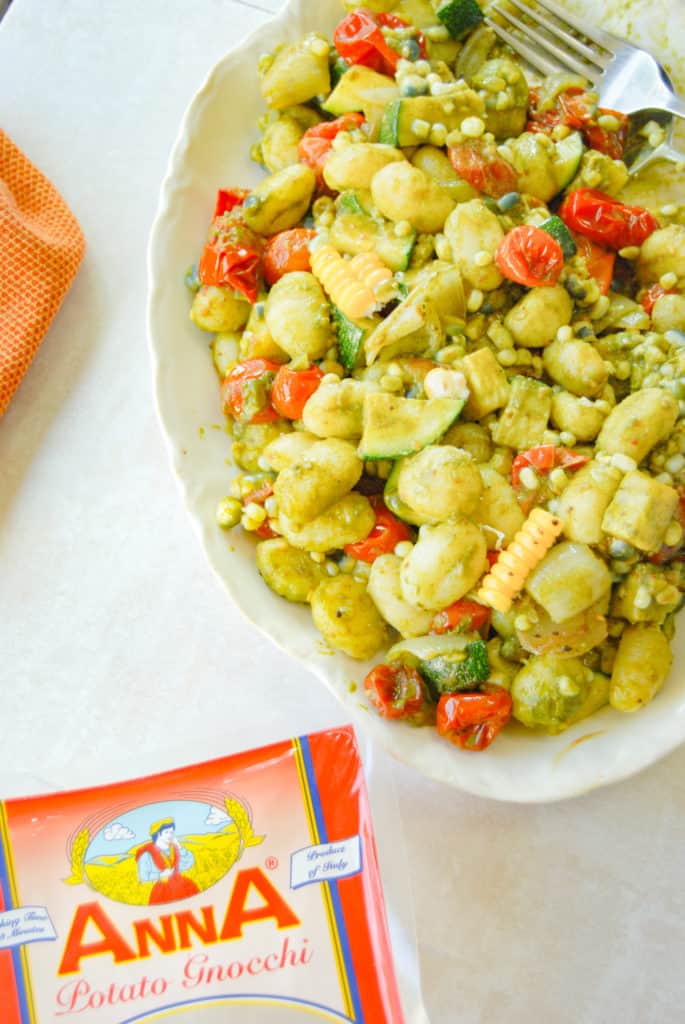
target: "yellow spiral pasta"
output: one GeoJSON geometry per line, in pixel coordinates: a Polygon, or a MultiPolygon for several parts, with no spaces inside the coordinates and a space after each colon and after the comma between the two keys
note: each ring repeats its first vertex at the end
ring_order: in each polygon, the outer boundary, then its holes
{"type": "Polygon", "coordinates": [[[392,271],[384,265],[376,254],[372,252],[358,254],[349,261],[348,268],[358,280],[366,285],[375,295],[377,302],[382,300],[393,280],[392,271]]]}
{"type": "Polygon", "coordinates": [[[480,601],[501,612],[507,612],[511,606],[514,596],[520,592],[529,574],[543,558],[561,532],[562,526],[560,519],[541,508],[535,508],[509,545],[503,550],[498,559],[484,579],[477,595],[480,601]]]}
{"type": "Polygon", "coordinates": [[[385,283],[392,275],[373,254],[362,254],[363,260],[357,257],[350,261],[345,261],[331,245],[322,245],[311,252],[311,263],[312,273],[316,276],[334,304],[339,308],[344,315],[352,319],[361,318],[369,315],[381,304],[374,290],[375,286],[385,283]]]}

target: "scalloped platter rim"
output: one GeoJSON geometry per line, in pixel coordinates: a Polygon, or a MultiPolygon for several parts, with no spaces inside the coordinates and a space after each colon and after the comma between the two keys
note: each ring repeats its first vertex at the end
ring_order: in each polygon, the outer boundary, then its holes
{"type": "MultiPolygon", "coordinates": [[[[226,492],[230,474],[230,439],[223,427],[216,377],[208,352],[207,341],[190,322],[183,275],[202,243],[218,186],[255,183],[261,174],[249,157],[250,144],[257,139],[256,120],[264,110],[255,70],[259,55],[277,43],[315,29],[330,31],[342,10],[339,0],[325,0],[313,6],[305,0],[291,0],[280,13],[217,63],[192,100],[182,122],[162,187],[148,252],[148,332],[157,409],[171,462],[193,524],[212,568],[241,612],[285,653],[299,661],[335,694],[352,718],[396,758],[427,777],[472,794],[512,802],[544,802],[567,798],[631,776],[670,752],[685,740],[685,626],[674,648],[675,668],[658,698],[636,715],[622,715],[607,708],[557,736],[537,736],[514,723],[485,754],[461,751],[438,737],[434,730],[383,721],[365,705],[361,683],[368,666],[327,650],[313,624],[308,607],[289,604],[268,590],[255,569],[253,542],[236,530],[229,541],[215,523],[215,504],[226,492]]],[[[637,37],[637,32],[667,59],[667,65],[681,81],[676,53],[685,51],[685,16],[666,33],[666,8],[639,0],[626,4],[609,3],[605,25],[637,37]]],[[[568,6],[576,12],[591,8],[588,0],[572,0],[568,6]]]]}

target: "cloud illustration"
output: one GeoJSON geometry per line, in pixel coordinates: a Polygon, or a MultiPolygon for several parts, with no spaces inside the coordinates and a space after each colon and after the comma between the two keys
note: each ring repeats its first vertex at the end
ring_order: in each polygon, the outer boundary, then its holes
{"type": "Polygon", "coordinates": [[[229,814],[217,807],[212,806],[205,821],[205,824],[210,825],[217,825],[224,824],[230,820],[229,814]]]}
{"type": "Polygon", "coordinates": [[[135,833],[126,826],[120,822],[114,822],[106,828],[103,835],[105,840],[110,841],[129,839],[135,838],[135,833]]]}

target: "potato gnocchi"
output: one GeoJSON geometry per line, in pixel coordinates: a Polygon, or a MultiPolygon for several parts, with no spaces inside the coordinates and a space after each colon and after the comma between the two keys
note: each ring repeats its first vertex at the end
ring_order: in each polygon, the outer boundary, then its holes
{"type": "Polygon", "coordinates": [[[266,111],[250,154],[266,173],[252,190],[226,184],[218,193],[214,216],[198,262],[186,276],[194,325],[214,336],[210,346],[238,473],[217,501],[218,528],[239,528],[254,537],[256,566],[266,585],[282,599],[307,605],[326,645],[366,665],[365,697],[381,715],[431,727],[462,750],[484,750],[512,717],[534,732],[558,733],[602,708],[632,713],[657,697],[671,670],[674,621],[685,587],[685,206],[633,206],[620,199],[629,175],[621,159],[629,128],[624,115],[603,111],[589,83],[572,75],[536,80],[486,25],[476,0],[383,0],[357,9],[346,0],[332,38],[320,32],[285,44],[259,62],[266,111]]]}

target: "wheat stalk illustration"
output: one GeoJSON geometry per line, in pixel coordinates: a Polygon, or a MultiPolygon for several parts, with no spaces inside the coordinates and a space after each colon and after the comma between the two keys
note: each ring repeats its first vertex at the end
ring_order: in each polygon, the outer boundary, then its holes
{"type": "Polygon", "coordinates": [[[265,835],[255,835],[249,815],[244,805],[238,800],[226,797],[225,802],[226,811],[232,819],[235,824],[239,834],[243,848],[258,845],[265,839],[265,835]]]}
{"type": "Polygon", "coordinates": [[[64,879],[65,883],[71,885],[81,884],[85,881],[84,874],[84,869],[85,855],[88,848],[90,838],[88,829],[86,827],[78,833],[72,845],[71,852],[71,877],[64,879]]]}

